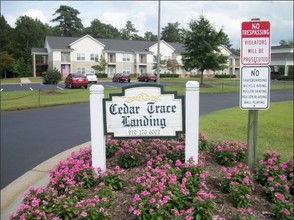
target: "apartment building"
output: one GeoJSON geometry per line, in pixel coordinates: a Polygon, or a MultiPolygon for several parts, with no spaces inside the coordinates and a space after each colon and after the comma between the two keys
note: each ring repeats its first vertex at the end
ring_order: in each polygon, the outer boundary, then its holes
{"type": "MultiPolygon", "coordinates": [[[[157,49],[158,43],[149,41],[141,41],[93,38],[89,34],[82,37],[65,37],[47,36],[45,39],[44,48],[32,48],[32,57],[33,73],[34,77],[41,75],[42,70],[57,68],[65,78],[69,73],[85,73],[96,71],[91,67],[97,64],[102,57],[107,61],[107,66],[104,72],[110,77],[117,73],[122,73],[137,74],[149,72],[154,72],[154,68],[156,64],[157,49]]],[[[160,59],[165,61],[170,60],[176,60],[179,65],[174,72],[182,76],[200,73],[195,70],[189,72],[185,71],[183,67],[181,54],[184,50],[184,45],[180,43],[173,43],[162,41],[160,43],[160,59]]],[[[208,70],[203,74],[239,74],[239,56],[223,46],[221,46],[221,52],[229,57],[227,64],[227,68],[221,71],[213,72],[208,70]]],[[[160,69],[161,73],[172,73],[163,65],[160,69]]]]}

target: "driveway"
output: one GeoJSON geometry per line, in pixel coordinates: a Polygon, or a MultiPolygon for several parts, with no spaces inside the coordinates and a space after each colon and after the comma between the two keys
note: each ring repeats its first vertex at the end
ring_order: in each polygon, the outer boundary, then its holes
{"type": "MultiPolygon", "coordinates": [[[[46,160],[57,154],[73,147],[89,141],[90,139],[90,115],[89,102],[82,104],[76,104],[37,109],[7,112],[1,112],[1,189],[26,172],[46,160]]],[[[239,93],[220,93],[216,94],[200,94],[200,115],[205,114],[222,109],[233,107],[239,105],[239,93]]],[[[271,102],[293,100],[293,90],[271,91],[271,102]]]]}

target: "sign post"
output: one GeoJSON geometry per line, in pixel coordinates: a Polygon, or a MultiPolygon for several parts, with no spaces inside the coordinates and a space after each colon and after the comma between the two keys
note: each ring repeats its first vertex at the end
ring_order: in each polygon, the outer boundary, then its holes
{"type": "Polygon", "coordinates": [[[243,22],[241,28],[241,64],[244,66],[241,68],[240,91],[240,108],[249,110],[248,116],[247,151],[247,155],[246,159],[248,167],[253,172],[255,168],[257,139],[258,121],[258,110],[261,109],[265,110],[269,108],[269,100],[270,95],[269,91],[270,83],[270,68],[266,65],[270,65],[271,59],[270,24],[268,21],[252,20],[251,21],[243,22]]]}

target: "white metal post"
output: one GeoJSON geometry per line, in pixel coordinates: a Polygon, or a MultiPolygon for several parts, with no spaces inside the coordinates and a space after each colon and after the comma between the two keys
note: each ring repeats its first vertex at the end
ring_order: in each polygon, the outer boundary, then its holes
{"type": "Polygon", "coordinates": [[[186,90],[185,111],[185,124],[186,128],[185,153],[185,160],[188,161],[192,156],[196,165],[197,163],[198,165],[198,150],[199,128],[199,83],[196,81],[188,81],[186,84],[186,90]]]}
{"type": "Polygon", "coordinates": [[[101,167],[102,172],[107,170],[106,169],[106,151],[105,146],[103,118],[103,104],[102,104],[104,96],[104,87],[101,85],[92,85],[90,88],[90,110],[91,128],[92,162],[92,167],[96,169],[101,167]]]}

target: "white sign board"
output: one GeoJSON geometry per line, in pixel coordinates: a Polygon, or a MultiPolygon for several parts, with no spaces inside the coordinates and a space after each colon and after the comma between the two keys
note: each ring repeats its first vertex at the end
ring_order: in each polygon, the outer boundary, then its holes
{"type": "Polygon", "coordinates": [[[151,85],[147,86],[131,86],[123,88],[123,94],[111,94],[109,99],[103,99],[105,133],[111,135],[115,138],[143,138],[166,137],[175,137],[180,133],[184,132],[184,114],[183,107],[184,101],[183,97],[177,97],[175,93],[171,92],[167,92],[163,93],[163,87],[159,85],[151,85]]]}
{"type": "Polygon", "coordinates": [[[240,94],[240,109],[249,109],[253,110],[262,109],[269,109],[270,97],[270,68],[266,66],[265,67],[255,66],[248,67],[241,67],[240,94]]]}
{"type": "Polygon", "coordinates": [[[242,23],[241,34],[241,63],[244,65],[269,65],[271,61],[271,54],[270,31],[270,22],[266,21],[248,21],[242,23]]]}

